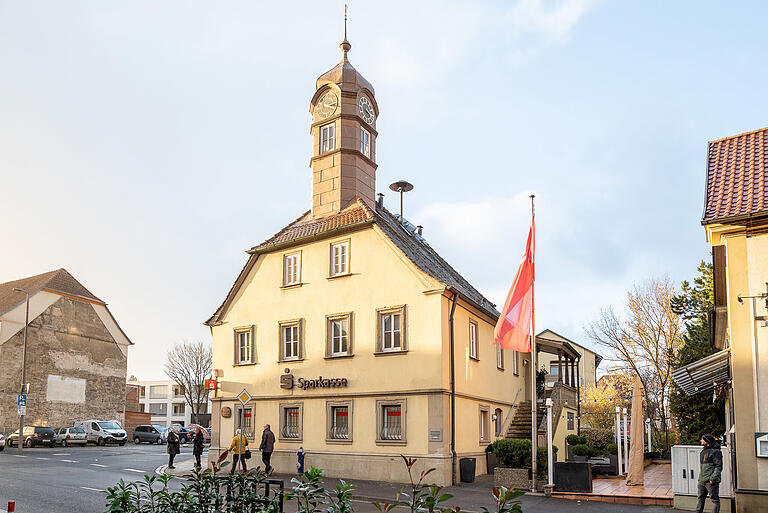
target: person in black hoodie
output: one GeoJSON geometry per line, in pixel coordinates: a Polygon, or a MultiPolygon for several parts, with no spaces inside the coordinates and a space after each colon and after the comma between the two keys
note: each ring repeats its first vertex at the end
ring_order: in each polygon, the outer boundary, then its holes
{"type": "Polygon", "coordinates": [[[202,429],[199,425],[196,428],[196,433],[193,444],[193,454],[196,460],[195,468],[199,471],[201,467],[201,457],[203,452],[204,442],[204,436],[202,433],[202,429]]]}
{"type": "Polygon", "coordinates": [[[703,513],[707,495],[709,494],[713,505],[712,513],[719,513],[720,509],[719,484],[721,479],[722,465],[722,452],[718,441],[712,434],[706,434],[701,437],[700,444],[705,447],[700,454],[700,469],[698,483],[698,501],[696,513],[703,513]]]}

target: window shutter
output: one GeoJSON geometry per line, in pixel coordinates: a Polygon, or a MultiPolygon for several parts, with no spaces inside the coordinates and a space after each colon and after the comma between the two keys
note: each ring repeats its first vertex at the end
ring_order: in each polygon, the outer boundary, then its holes
{"type": "Polygon", "coordinates": [[[347,333],[348,337],[347,342],[347,354],[352,356],[353,352],[352,348],[354,337],[353,331],[354,319],[354,313],[350,312],[348,319],[348,329],[347,333]]]}
{"type": "Polygon", "coordinates": [[[300,319],[298,322],[298,359],[301,360],[303,359],[304,347],[303,349],[304,341],[304,320],[300,319]]]}
{"type": "Polygon", "coordinates": [[[401,326],[401,345],[400,349],[404,351],[409,349],[407,341],[407,320],[406,313],[407,307],[403,305],[402,309],[401,326]]]}
{"type": "Polygon", "coordinates": [[[250,359],[250,363],[255,364],[256,362],[256,329],[255,325],[251,325],[250,336],[250,346],[251,352],[250,359]]]}

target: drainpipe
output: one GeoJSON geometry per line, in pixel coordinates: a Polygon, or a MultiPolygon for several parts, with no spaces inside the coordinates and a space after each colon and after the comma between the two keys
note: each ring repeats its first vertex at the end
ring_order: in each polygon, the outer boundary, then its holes
{"type": "Polygon", "coordinates": [[[455,398],[456,394],[455,385],[454,339],[454,314],[458,295],[456,291],[450,290],[453,294],[449,319],[449,335],[450,357],[450,387],[451,409],[451,426],[450,424],[451,435],[452,477],[452,485],[456,485],[456,475],[457,457],[455,441],[455,398]]]}

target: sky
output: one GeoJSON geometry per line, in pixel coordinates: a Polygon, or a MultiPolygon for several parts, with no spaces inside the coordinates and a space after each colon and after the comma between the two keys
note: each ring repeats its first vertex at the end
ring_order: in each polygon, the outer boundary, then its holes
{"type": "MultiPolygon", "coordinates": [[[[393,210],[398,203],[387,184],[403,178],[416,186],[405,198],[405,216],[423,227],[426,240],[489,299],[501,306],[521,259],[530,219],[529,194],[536,194],[537,255],[536,330],[548,328],[590,348],[584,329],[608,305],[622,311],[628,288],[649,278],[667,275],[676,283],[693,277],[699,260],[710,258],[701,219],[708,141],[768,126],[766,2],[540,0],[465,2],[349,2],[349,7],[350,62],[374,85],[381,116],[377,121],[377,186],[393,210]]],[[[64,267],[104,301],[135,345],[129,351],[128,372],[142,379],[162,379],[165,351],[180,341],[211,340],[203,323],[219,306],[246,260],[245,250],[268,238],[310,207],[310,104],[316,78],[340,61],[344,1],[308,2],[93,0],[19,2],[0,0],[0,283],[64,267]]]]}

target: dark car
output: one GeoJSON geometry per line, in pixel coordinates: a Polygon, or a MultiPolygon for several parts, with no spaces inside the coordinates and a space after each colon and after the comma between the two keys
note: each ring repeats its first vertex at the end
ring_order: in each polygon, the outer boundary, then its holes
{"type": "Polygon", "coordinates": [[[174,424],[169,427],[164,429],[162,433],[162,440],[164,444],[167,439],[168,433],[172,430],[170,429],[178,428],[178,432],[177,434],[181,443],[187,443],[193,441],[195,436],[194,432],[178,424],[174,424]]]}
{"type": "MultiPolygon", "coordinates": [[[[56,442],[56,438],[54,430],[48,427],[32,426],[27,427],[24,427],[22,444],[23,442],[29,448],[40,445],[54,447],[56,442]]],[[[17,430],[9,436],[7,440],[9,447],[16,446],[19,442],[19,431],[17,430]]]]}
{"type": "Polygon", "coordinates": [[[152,425],[138,425],[133,431],[132,437],[135,444],[138,444],[144,442],[148,443],[161,444],[162,442],[162,438],[161,431],[156,427],[152,425]]]}

